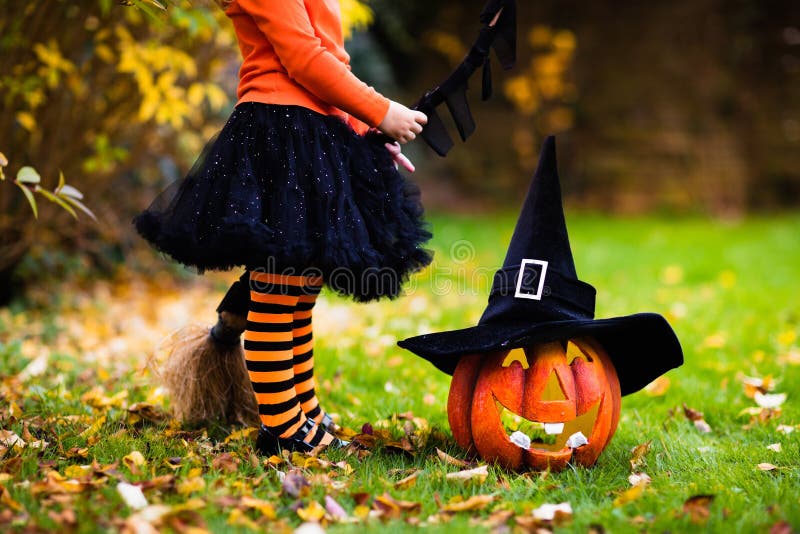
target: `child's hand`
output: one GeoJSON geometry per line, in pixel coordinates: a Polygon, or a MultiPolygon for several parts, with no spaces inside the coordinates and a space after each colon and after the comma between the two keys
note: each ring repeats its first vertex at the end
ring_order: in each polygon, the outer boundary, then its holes
{"type": "Polygon", "coordinates": [[[396,167],[400,165],[409,172],[414,172],[415,168],[412,162],[405,156],[401,152],[401,148],[399,144],[395,142],[396,143],[386,143],[385,146],[387,150],[392,156],[396,167]]]}
{"type": "Polygon", "coordinates": [[[427,118],[424,113],[410,109],[403,105],[393,101],[390,104],[388,112],[378,127],[380,131],[402,144],[412,141],[422,130],[422,126],[427,124],[427,118]]]}

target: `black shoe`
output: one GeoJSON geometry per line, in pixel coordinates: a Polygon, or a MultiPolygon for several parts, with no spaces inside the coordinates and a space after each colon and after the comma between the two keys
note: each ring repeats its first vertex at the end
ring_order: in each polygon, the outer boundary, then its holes
{"type": "MultiPolygon", "coordinates": [[[[286,438],[275,435],[269,428],[262,424],[259,429],[258,436],[256,442],[256,448],[264,455],[269,456],[279,454],[281,450],[295,451],[300,452],[310,452],[316,448],[324,436],[325,429],[317,425],[313,419],[308,419],[293,436],[286,438]],[[303,439],[313,432],[315,436],[308,443],[303,439]]],[[[326,446],[330,448],[345,448],[350,443],[334,437],[333,441],[326,446]]]]}

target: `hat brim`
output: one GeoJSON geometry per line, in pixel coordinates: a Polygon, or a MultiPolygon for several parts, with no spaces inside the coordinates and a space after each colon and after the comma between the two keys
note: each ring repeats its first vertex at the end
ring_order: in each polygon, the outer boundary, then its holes
{"type": "Polygon", "coordinates": [[[622,396],[638,391],[659,376],[683,363],[683,354],[678,338],[665,318],[656,313],[641,313],[627,316],[596,320],[590,319],[555,321],[533,324],[512,323],[484,324],[458,330],[422,335],[399,341],[398,345],[426,359],[443,372],[452,375],[462,355],[514,349],[538,343],[591,335],[603,346],[615,366],[620,382],[622,396]]]}

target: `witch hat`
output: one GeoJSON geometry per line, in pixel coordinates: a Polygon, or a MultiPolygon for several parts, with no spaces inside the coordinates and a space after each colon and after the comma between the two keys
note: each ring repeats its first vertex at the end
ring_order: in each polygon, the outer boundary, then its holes
{"type": "Polygon", "coordinates": [[[400,341],[398,345],[428,360],[445,373],[452,375],[461,355],[505,350],[582,336],[591,336],[601,343],[615,366],[623,395],[634,393],[665,372],[683,364],[681,344],[666,319],[659,314],[647,313],[604,319],[594,319],[596,289],[578,278],[571,253],[563,210],[556,161],[555,140],[551,135],[543,144],[540,160],[519,218],[502,268],[495,273],[487,306],[477,326],[453,331],[421,335],[400,341]]]}

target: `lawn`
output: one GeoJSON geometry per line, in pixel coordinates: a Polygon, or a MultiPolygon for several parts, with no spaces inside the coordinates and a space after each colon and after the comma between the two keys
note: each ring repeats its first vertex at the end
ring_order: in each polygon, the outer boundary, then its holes
{"type": "Polygon", "coordinates": [[[517,214],[473,216],[432,216],[436,257],[432,267],[415,278],[401,300],[359,306],[324,294],[315,312],[317,371],[323,404],[354,432],[370,426],[377,444],[363,459],[337,450],[313,459],[299,455],[267,459],[254,455],[248,431],[219,424],[185,429],[160,413],[168,405],[143,363],[161,337],[192,320],[213,323],[215,305],[232,276],[176,277],[173,270],[149,277],[123,270],[112,280],[31,288],[27,300],[0,312],[0,529],[102,531],[170,528],[176,531],[291,531],[305,521],[320,521],[330,532],[401,531],[424,525],[429,532],[513,528],[533,532],[537,526],[565,532],[690,531],[735,532],[800,530],[800,304],[800,215],[786,215],[723,223],[706,219],[616,218],[587,214],[567,214],[578,274],[598,289],[597,318],[654,310],[668,317],[683,344],[686,363],[646,390],[624,398],[618,432],[593,468],[571,467],[559,473],[511,473],[490,465],[487,474],[463,481],[445,475],[482,465],[452,466],[436,450],[469,461],[450,436],[446,413],[449,378],[424,361],[395,347],[395,340],[420,333],[475,325],[483,309],[492,272],[501,265],[517,214]],[[533,512],[545,503],[569,503],[572,511],[552,523],[535,520],[533,512]],[[118,490],[121,482],[140,486],[148,506],[138,511],[126,504],[118,490]],[[788,395],[780,407],[764,408],[753,397],[758,388],[763,393],[788,395]],[[632,486],[631,471],[649,476],[650,484],[632,486]],[[704,425],[689,418],[684,407],[703,414],[704,425]],[[14,435],[26,443],[13,446],[14,435]]]}

